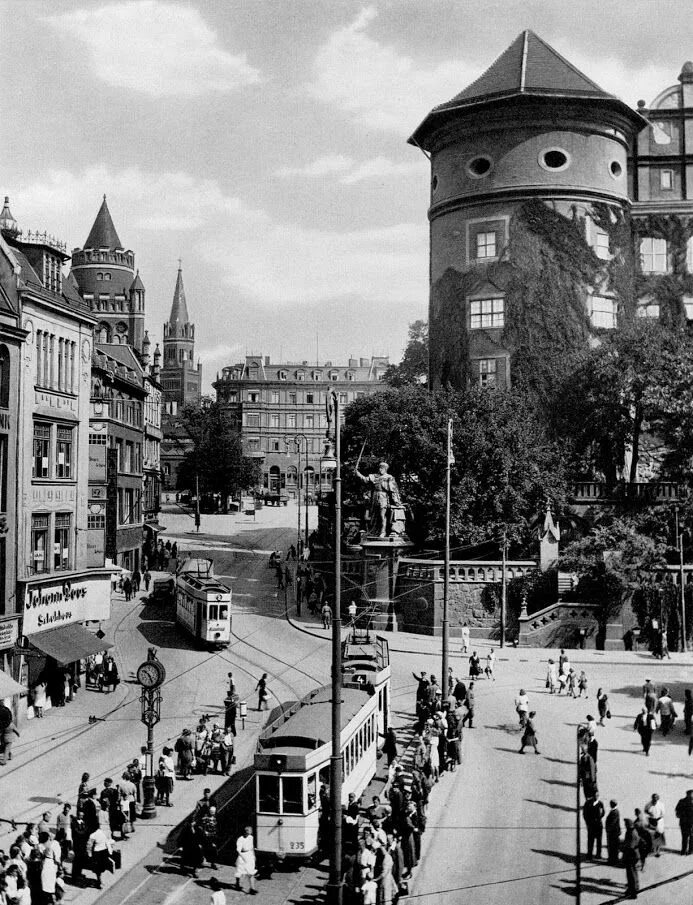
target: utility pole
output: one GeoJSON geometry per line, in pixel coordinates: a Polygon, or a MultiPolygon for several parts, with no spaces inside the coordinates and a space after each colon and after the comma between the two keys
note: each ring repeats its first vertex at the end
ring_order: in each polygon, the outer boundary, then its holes
{"type": "Polygon", "coordinates": [[[454,461],[452,450],[452,419],[449,417],[447,428],[447,449],[446,482],[445,536],[444,568],[443,603],[442,634],[442,665],[441,688],[445,693],[448,681],[449,655],[449,584],[450,562],[450,501],[451,465],[454,461]]]}
{"type": "Polygon", "coordinates": [[[199,485],[199,471],[196,471],[195,482],[196,488],[195,519],[195,524],[198,535],[200,531],[200,525],[201,521],[200,516],[200,508],[199,485]]]}
{"type": "Polygon", "coordinates": [[[507,590],[507,525],[503,527],[502,549],[502,573],[501,602],[500,625],[500,647],[504,648],[505,644],[506,628],[507,590]]]}
{"type": "Polygon", "coordinates": [[[334,481],[335,506],[334,567],[335,574],[334,609],[332,624],[332,699],[331,732],[332,739],[330,763],[330,806],[332,821],[332,844],[327,895],[329,905],[342,905],[343,897],[342,858],[342,774],[341,729],[342,660],[341,639],[342,631],[341,614],[341,490],[341,446],[338,396],[334,391],[330,391],[335,420],[335,453],[336,465],[334,481]]]}
{"type": "Polygon", "coordinates": [[[581,825],[580,821],[581,813],[580,782],[580,770],[581,738],[584,727],[578,724],[576,732],[576,848],[575,871],[576,884],[575,891],[575,899],[576,905],[580,905],[581,901],[581,825]]]}

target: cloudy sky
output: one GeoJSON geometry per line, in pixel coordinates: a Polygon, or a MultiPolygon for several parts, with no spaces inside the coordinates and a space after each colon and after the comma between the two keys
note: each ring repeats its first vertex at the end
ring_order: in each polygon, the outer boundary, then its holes
{"type": "Polygon", "coordinates": [[[21,227],[56,232],[71,248],[84,243],[104,192],[123,243],[134,251],[146,289],[149,334],[159,340],[170,306],[179,256],[207,379],[250,351],[288,360],[336,360],[381,353],[399,360],[410,321],[427,315],[428,162],[405,141],[432,106],[450,98],[479,75],[524,28],[531,28],[606,89],[634,105],[641,96],[648,102],[675,80],[684,61],[692,57],[689,4],[675,0],[474,0],[377,0],[371,3],[331,0],[0,0],[1,62],[0,120],[3,134],[0,192],[8,194],[21,227]]]}

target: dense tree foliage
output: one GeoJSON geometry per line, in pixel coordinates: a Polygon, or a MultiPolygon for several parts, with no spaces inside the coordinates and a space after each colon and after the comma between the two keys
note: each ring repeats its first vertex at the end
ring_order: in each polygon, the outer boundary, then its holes
{"type": "Polygon", "coordinates": [[[345,492],[353,499],[363,498],[362,485],[354,478],[354,467],[363,448],[360,472],[376,470],[378,460],[385,459],[399,484],[402,497],[410,509],[409,532],[414,543],[439,542],[444,534],[444,515],[447,427],[448,417],[453,419],[453,449],[455,461],[451,476],[451,535],[456,546],[497,539],[505,527],[518,544],[527,540],[529,522],[543,508],[547,497],[561,505],[565,497],[565,478],[559,448],[547,439],[546,433],[521,396],[509,391],[473,389],[464,392],[440,391],[431,393],[419,386],[388,390],[357,400],[347,408],[343,442],[345,492]]]}
{"type": "Polygon", "coordinates": [[[243,455],[241,438],[237,429],[231,424],[218,402],[202,407],[186,407],[180,414],[180,421],[192,443],[193,447],[181,464],[179,471],[179,486],[194,491],[198,480],[200,494],[220,494],[224,506],[228,497],[253,487],[259,482],[260,472],[257,461],[243,455]]]}
{"type": "MultiPolygon", "coordinates": [[[[642,318],[615,332],[584,356],[574,372],[565,381],[557,394],[555,421],[556,432],[572,442],[577,461],[585,472],[593,468],[612,484],[629,465],[623,477],[631,481],[636,480],[642,437],[645,430],[661,432],[674,441],[676,450],[686,441],[693,452],[693,382],[691,378],[691,352],[680,331],[671,331],[642,318]]],[[[675,459],[682,465],[680,452],[675,459]]]]}
{"type": "Polygon", "coordinates": [[[385,382],[394,387],[422,385],[427,383],[428,379],[429,355],[429,347],[428,324],[423,320],[418,320],[410,324],[408,334],[408,342],[400,363],[390,365],[384,376],[385,382]]]}

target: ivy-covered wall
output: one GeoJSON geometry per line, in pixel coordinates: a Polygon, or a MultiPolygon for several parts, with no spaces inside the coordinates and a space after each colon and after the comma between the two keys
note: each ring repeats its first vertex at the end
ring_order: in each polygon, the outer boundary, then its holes
{"type": "Polygon", "coordinates": [[[638,250],[640,238],[647,237],[666,240],[669,260],[669,272],[665,274],[651,274],[642,272],[639,254],[635,254],[635,288],[637,299],[650,299],[660,305],[660,322],[671,327],[684,327],[687,322],[684,304],[684,297],[688,297],[689,301],[693,301],[693,274],[689,273],[686,261],[688,240],[693,237],[693,218],[673,214],[659,215],[651,214],[644,216],[636,215],[633,219],[634,248],[638,250]]]}
{"type": "Polygon", "coordinates": [[[557,383],[574,367],[576,360],[601,332],[591,326],[587,302],[590,292],[616,297],[620,319],[635,317],[636,298],[634,256],[631,224],[627,213],[618,206],[596,203],[588,207],[573,205],[562,211],[542,201],[533,199],[517,206],[510,220],[507,244],[499,260],[487,265],[476,263],[470,268],[449,267],[431,286],[430,309],[430,368],[433,385],[463,386],[472,376],[469,357],[510,353],[512,384],[527,390],[540,406],[548,405],[557,383]],[[505,297],[505,321],[503,329],[469,330],[468,297],[487,293],[505,297]],[[599,259],[588,243],[588,220],[609,235],[610,260],[599,259]]]}

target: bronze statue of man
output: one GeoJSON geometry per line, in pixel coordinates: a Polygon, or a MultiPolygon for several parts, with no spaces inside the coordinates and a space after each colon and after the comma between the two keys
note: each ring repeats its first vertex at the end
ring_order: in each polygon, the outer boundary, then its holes
{"type": "Polygon", "coordinates": [[[389,465],[385,462],[380,462],[377,474],[362,475],[356,467],[356,475],[363,483],[371,485],[371,512],[372,522],[370,534],[383,538],[387,537],[392,532],[393,522],[393,512],[403,508],[396,480],[388,472],[389,465]]]}

